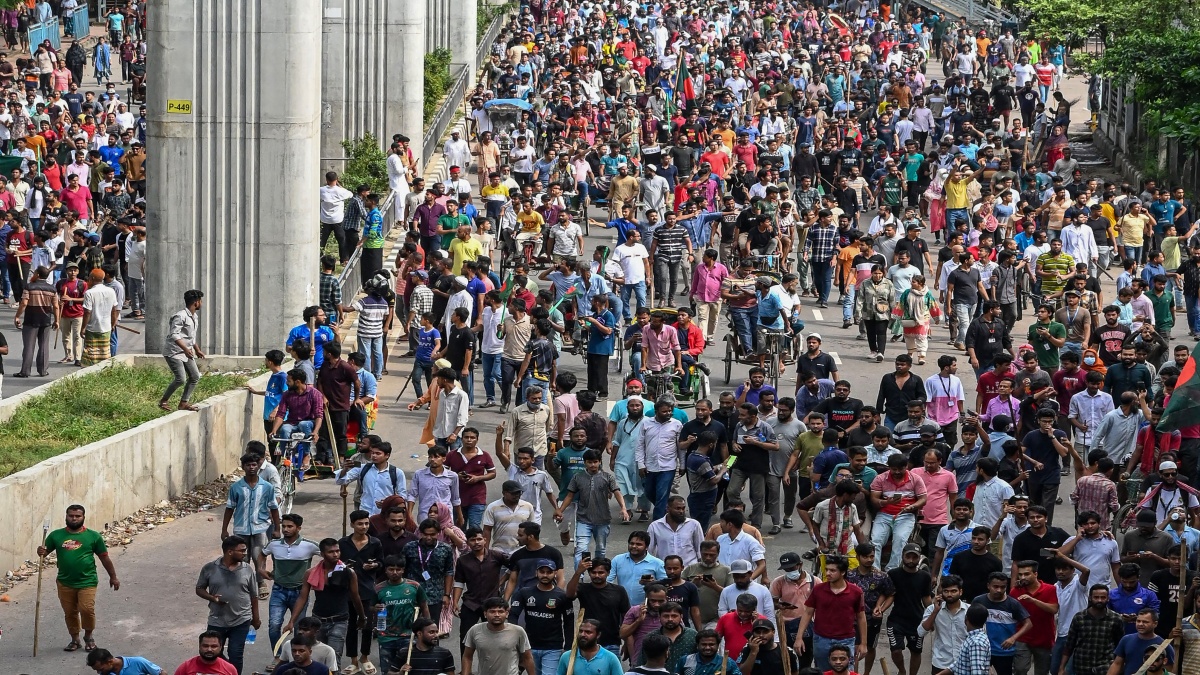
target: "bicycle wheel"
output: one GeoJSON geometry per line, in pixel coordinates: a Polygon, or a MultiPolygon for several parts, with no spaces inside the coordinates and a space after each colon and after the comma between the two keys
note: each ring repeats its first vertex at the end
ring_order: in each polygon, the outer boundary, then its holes
{"type": "Polygon", "coordinates": [[[734,360],[734,348],[732,343],[727,336],[726,343],[726,351],[724,359],[725,368],[724,373],[724,383],[727,387],[731,382],[732,368],[734,360]]]}
{"type": "Polygon", "coordinates": [[[296,481],[292,466],[290,461],[284,461],[280,470],[280,484],[281,500],[280,508],[283,514],[291,513],[294,503],[294,497],[296,489],[296,481]]]}
{"type": "Polygon", "coordinates": [[[697,390],[696,400],[708,399],[710,395],[710,386],[709,377],[707,374],[701,373],[699,378],[699,382],[697,390]]]}
{"type": "Polygon", "coordinates": [[[624,354],[625,350],[624,345],[624,341],[619,338],[617,338],[614,352],[615,372],[620,375],[623,371],[624,361],[624,354]]]}

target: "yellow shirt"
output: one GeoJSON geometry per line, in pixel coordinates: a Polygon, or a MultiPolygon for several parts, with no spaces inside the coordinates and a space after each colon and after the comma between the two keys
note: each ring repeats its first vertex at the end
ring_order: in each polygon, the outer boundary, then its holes
{"type": "Polygon", "coordinates": [[[525,233],[540,234],[544,223],[543,216],[535,211],[527,212],[523,211],[518,213],[516,217],[521,226],[521,231],[525,233]]]}
{"type": "Polygon", "coordinates": [[[1121,218],[1119,222],[1122,242],[1125,246],[1138,247],[1143,245],[1145,233],[1145,229],[1149,222],[1148,216],[1144,213],[1136,216],[1130,213],[1121,218]]]}
{"type": "Polygon", "coordinates": [[[969,208],[970,202],[967,193],[968,180],[964,178],[960,180],[949,179],[945,182],[944,187],[946,206],[947,209],[964,209],[969,208]]]}
{"type": "Polygon", "coordinates": [[[481,191],[482,196],[486,200],[494,199],[498,201],[506,201],[509,195],[508,190],[503,184],[498,185],[493,187],[489,184],[483,187],[481,191]]]}
{"type": "Polygon", "coordinates": [[[1107,218],[1110,224],[1109,230],[1111,235],[1115,241],[1119,233],[1116,228],[1117,220],[1115,215],[1115,211],[1112,205],[1106,202],[1101,202],[1100,205],[1102,215],[1107,218]]]}
{"type": "Polygon", "coordinates": [[[464,262],[476,260],[482,253],[482,247],[479,242],[472,238],[464,241],[461,238],[455,237],[448,247],[453,258],[453,265],[452,270],[453,274],[457,275],[461,274],[462,267],[464,262]]]}

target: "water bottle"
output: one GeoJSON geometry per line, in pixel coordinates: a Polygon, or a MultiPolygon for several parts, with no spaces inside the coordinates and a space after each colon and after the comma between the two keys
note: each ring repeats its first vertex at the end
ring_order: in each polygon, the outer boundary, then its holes
{"type": "Polygon", "coordinates": [[[256,640],[256,630],[252,627],[251,627],[246,637],[245,644],[250,645],[255,644],[256,640]]]}
{"type": "Polygon", "coordinates": [[[387,629],[387,612],[386,607],[379,609],[376,619],[376,630],[380,633],[385,633],[387,629]]]}

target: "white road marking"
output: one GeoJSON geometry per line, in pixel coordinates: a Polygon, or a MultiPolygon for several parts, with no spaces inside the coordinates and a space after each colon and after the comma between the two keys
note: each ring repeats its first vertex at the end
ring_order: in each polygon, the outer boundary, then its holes
{"type": "Polygon", "coordinates": [[[814,309],[812,310],[816,321],[823,321],[823,316],[820,310],[818,309],[814,309]]]}
{"type": "Polygon", "coordinates": [[[843,364],[837,352],[832,351],[828,352],[835,364],[839,365],[843,364]]]}

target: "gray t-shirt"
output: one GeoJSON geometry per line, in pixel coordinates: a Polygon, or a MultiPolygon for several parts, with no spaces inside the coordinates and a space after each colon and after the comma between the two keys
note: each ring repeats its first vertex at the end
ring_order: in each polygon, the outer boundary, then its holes
{"type": "Polygon", "coordinates": [[[572,478],[566,491],[574,495],[574,502],[578,505],[577,520],[594,525],[607,524],[611,522],[611,513],[609,503],[610,496],[620,490],[613,475],[601,469],[594,475],[585,471],[576,473],[572,478]]]}
{"type": "Polygon", "coordinates": [[[252,620],[251,601],[258,592],[256,576],[250,564],[244,562],[232,570],[226,567],[218,559],[208,563],[201,569],[196,586],[223,600],[220,604],[210,602],[207,625],[220,628],[228,628],[237,627],[252,620]]]}
{"type": "Polygon", "coordinates": [[[808,429],[794,414],[788,422],[780,422],[776,416],[767,420],[775,432],[777,442],[780,450],[769,452],[770,476],[782,476],[790,459],[797,438],[808,429]]]}
{"type": "Polygon", "coordinates": [[[474,650],[472,675],[519,675],[520,656],[531,649],[527,634],[524,629],[517,625],[508,623],[499,631],[490,630],[488,622],[474,625],[468,632],[464,641],[465,646],[474,650]]]}

